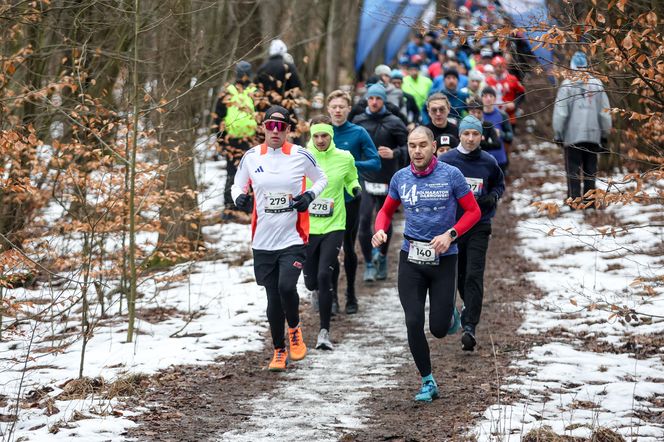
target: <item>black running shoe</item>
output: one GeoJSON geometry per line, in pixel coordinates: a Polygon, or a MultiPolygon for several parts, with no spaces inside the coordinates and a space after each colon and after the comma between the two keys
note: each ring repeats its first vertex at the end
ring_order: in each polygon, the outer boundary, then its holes
{"type": "Polygon", "coordinates": [[[331,315],[334,316],[338,315],[340,310],[339,307],[338,297],[335,294],[332,301],[331,315]]]}
{"type": "Polygon", "coordinates": [[[358,311],[358,305],[356,295],[347,293],[346,296],[345,314],[356,314],[358,311]]]}
{"type": "Polygon", "coordinates": [[[465,325],[463,328],[463,334],[461,339],[462,345],[462,350],[467,351],[474,351],[476,344],[475,331],[475,327],[472,325],[465,325]]]}

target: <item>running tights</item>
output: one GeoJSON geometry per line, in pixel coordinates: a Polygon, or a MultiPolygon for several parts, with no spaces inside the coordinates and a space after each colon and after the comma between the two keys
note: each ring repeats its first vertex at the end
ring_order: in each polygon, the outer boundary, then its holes
{"type": "Polygon", "coordinates": [[[307,255],[304,270],[304,278],[307,289],[312,290],[318,290],[319,300],[320,328],[330,330],[330,320],[331,316],[332,302],[335,292],[335,284],[333,283],[334,273],[334,269],[338,267],[338,257],[344,236],[344,231],[339,230],[320,235],[311,234],[309,238],[309,243],[307,247],[307,255]]]}
{"type": "MultiPolygon", "coordinates": [[[[373,228],[375,217],[375,213],[380,210],[384,203],[387,195],[379,196],[370,194],[363,189],[360,207],[359,241],[362,253],[366,263],[370,263],[372,258],[372,250],[371,239],[374,233],[373,228]]],[[[380,246],[380,251],[383,255],[387,255],[392,234],[392,227],[391,224],[387,232],[387,241],[380,246]]]]}
{"type": "Polygon", "coordinates": [[[425,322],[425,307],[427,292],[429,296],[430,311],[429,316],[429,325],[431,333],[437,338],[441,338],[447,335],[453,313],[456,290],[457,255],[450,255],[442,256],[438,265],[426,265],[410,263],[407,259],[408,253],[401,250],[400,255],[398,275],[398,286],[399,296],[404,312],[409,346],[416,365],[422,377],[428,376],[432,372],[429,348],[424,330],[425,322]]]}

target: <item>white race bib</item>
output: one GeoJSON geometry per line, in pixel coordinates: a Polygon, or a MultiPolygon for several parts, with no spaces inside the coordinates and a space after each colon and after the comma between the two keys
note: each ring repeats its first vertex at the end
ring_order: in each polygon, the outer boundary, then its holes
{"type": "Polygon", "coordinates": [[[265,195],[265,213],[278,213],[290,211],[292,210],[292,194],[283,192],[267,192],[265,195]]]}
{"type": "Polygon", "coordinates": [[[439,257],[436,253],[434,247],[429,244],[429,243],[417,241],[411,241],[408,256],[408,261],[416,264],[435,265],[439,264],[439,257]]]}
{"type": "Polygon", "coordinates": [[[479,178],[473,178],[465,177],[466,181],[469,185],[472,192],[476,195],[480,195],[482,191],[484,186],[483,179],[479,178]]]}
{"type": "Polygon", "coordinates": [[[365,188],[368,193],[372,195],[382,196],[388,194],[389,187],[388,184],[382,183],[377,183],[365,182],[365,188]]]}
{"type": "Polygon", "coordinates": [[[450,137],[445,135],[440,137],[440,142],[439,146],[448,146],[451,144],[450,141],[450,137]]]}
{"type": "Polygon", "coordinates": [[[310,204],[308,209],[311,216],[318,217],[328,217],[332,216],[334,208],[334,202],[333,198],[317,198],[310,204]]]}

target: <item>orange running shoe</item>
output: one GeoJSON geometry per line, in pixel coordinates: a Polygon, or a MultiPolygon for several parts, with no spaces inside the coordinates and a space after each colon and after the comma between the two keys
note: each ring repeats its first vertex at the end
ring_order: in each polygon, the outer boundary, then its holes
{"type": "Polygon", "coordinates": [[[305,356],[307,352],[306,346],[303,340],[301,328],[298,324],[298,326],[294,328],[288,328],[290,358],[295,361],[302,360],[305,356]]]}
{"type": "Polygon", "coordinates": [[[269,371],[285,371],[287,366],[287,353],[284,347],[280,349],[275,349],[274,352],[273,358],[269,365],[269,371]]]}

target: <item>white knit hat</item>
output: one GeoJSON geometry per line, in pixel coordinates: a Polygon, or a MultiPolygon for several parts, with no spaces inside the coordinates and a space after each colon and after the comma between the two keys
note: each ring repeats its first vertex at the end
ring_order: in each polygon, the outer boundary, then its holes
{"type": "Polygon", "coordinates": [[[270,56],[277,55],[284,55],[287,51],[287,47],[285,43],[281,40],[280,39],[276,39],[271,41],[269,49],[269,54],[270,56]]]}

